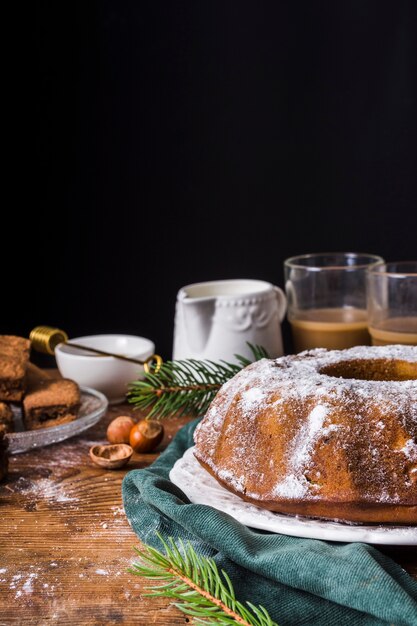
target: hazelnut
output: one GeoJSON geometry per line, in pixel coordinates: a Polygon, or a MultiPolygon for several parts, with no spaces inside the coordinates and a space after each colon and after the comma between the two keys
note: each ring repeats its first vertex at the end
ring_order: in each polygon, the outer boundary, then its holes
{"type": "Polygon", "coordinates": [[[131,429],[134,427],[135,423],[133,419],[129,416],[120,416],[111,421],[107,429],[107,438],[109,442],[113,444],[122,443],[129,444],[129,437],[131,429]]]}
{"type": "Polygon", "coordinates": [[[139,453],[148,452],[156,448],[163,439],[164,429],[160,422],[153,420],[141,420],[134,426],[130,432],[129,442],[134,451],[139,453]]]}
{"type": "Polygon", "coordinates": [[[89,452],[90,456],[94,463],[106,469],[117,469],[122,467],[128,463],[133,453],[131,446],[124,444],[113,444],[111,445],[95,445],[90,448],[89,452]]]}

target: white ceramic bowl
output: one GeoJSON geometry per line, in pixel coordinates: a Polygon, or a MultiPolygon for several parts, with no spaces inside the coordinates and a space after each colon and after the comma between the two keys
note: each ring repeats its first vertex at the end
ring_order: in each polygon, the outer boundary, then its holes
{"type": "MultiPolygon", "coordinates": [[[[76,381],[79,385],[94,388],[105,394],[112,405],[125,401],[128,383],[133,381],[143,376],[143,366],[112,357],[102,356],[82,351],[65,344],[60,344],[54,349],[58,368],[62,376],[76,381]]],[[[145,360],[154,353],[155,347],[153,342],[143,337],[117,334],[105,334],[73,338],[69,341],[85,346],[139,359],[145,360]]]]}

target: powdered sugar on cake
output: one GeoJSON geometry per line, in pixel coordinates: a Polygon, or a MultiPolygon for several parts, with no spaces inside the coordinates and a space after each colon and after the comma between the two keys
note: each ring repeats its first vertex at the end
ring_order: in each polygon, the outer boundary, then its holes
{"type": "Polygon", "coordinates": [[[328,407],[319,404],[310,412],[307,422],[303,424],[296,437],[291,448],[289,455],[288,467],[291,474],[287,475],[283,480],[277,483],[273,493],[279,496],[284,496],[292,498],[298,498],[304,496],[308,491],[308,481],[302,472],[309,464],[312,449],[317,437],[323,430],[324,421],[329,411],[328,407]]]}
{"type": "Polygon", "coordinates": [[[400,451],[404,453],[409,459],[413,461],[417,461],[417,444],[412,440],[414,439],[409,439],[404,446],[400,451]]]}
{"type": "Polygon", "coordinates": [[[242,393],[241,403],[248,415],[248,417],[252,417],[256,416],[256,411],[259,405],[265,398],[265,394],[259,387],[255,387],[247,390],[242,393]]]}
{"type": "MultiPolygon", "coordinates": [[[[361,380],[330,375],[322,371],[345,362],[380,360],[417,363],[417,347],[396,345],[376,347],[361,346],[341,351],[314,350],[273,360],[263,359],[245,368],[223,386],[195,432],[196,456],[233,490],[248,497],[258,498],[256,491],[248,488],[248,476],[253,477],[256,472],[253,461],[256,442],[244,423],[258,424],[261,415],[269,412],[271,419],[281,419],[286,410],[279,408],[293,403],[295,416],[283,457],[286,468],[284,475],[277,473],[275,484],[264,498],[305,499],[320,498],[320,481],[316,475],[312,481],[308,474],[312,466],[312,455],[318,441],[329,437],[334,445],[349,446],[351,432],[357,432],[363,446],[367,446],[367,458],[380,495],[362,493],[364,501],[398,502],[399,497],[378,465],[389,454],[403,458],[405,482],[415,469],[409,464],[417,462],[417,380],[361,380]],[[392,424],[393,414],[400,427],[410,435],[395,445],[390,439],[388,424],[392,424]],[[234,444],[223,466],[219,466],[216,451],[223,436],[234,444]],[[342,402],[349,415],[347,426],[338,422],[335,407],[342,402]],[[307,408],[298,419],[298,408],[304,404],[307,408]],[[371,405],[377,409],[373,418],[369,409],[371,405]],[[366,440],[370,431],[373,436],[366,440]]],[[[277,463],[271,456],[267,461],[270,474],[275,471],[277,463]]],[[[265,475],[259,470],[256,480],[262,486],[265,475]]],[[[343,452],[349,456],[349,447],[343,452]]],[[[354,461],[360,465],[360,458],[354,461]]]]}

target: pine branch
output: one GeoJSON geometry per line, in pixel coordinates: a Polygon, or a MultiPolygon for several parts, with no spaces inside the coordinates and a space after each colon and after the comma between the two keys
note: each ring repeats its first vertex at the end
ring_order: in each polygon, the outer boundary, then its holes
{"type": "Polygon", "coordinates": [[[231,363],[224,361],[216,362],[208,360],[197,360],[193,359],[170,361],[163,363],[157,372],[153,371],[146,374],[143,380],[134,381],[129,386],[128,400],[137,408],[143,410],[151,408],[147,418],[161,419],[174,414],[180,415],[187,414],[204,414],[220,387],[242,369],[254,361],[268,357],[266,350],[260,346],[254,346],[248,343],[253,355],[252,361],[240,355],[235,355],[238,363],[231,363]]]}
{"type": "Polygon", "coordinates": [[[218,624],[222,625],[239,624],[243,626],[278,626],[262,606],[257,607],[249,602],[244,605],[236,599],[233,586],[225,570],[220,573],[214,560],[199,555],[189,543],[185,545],[180,539],[177,545],[171,537],[166,543],[159,534],[157,534],[164,547],[165,554],[147,545],[143,550],[135,549],[140,559],[129,571],[136,575],[161,582],[160,584],[149,587],[146,596],[167,597],[174,601],[174,605],[184,613],[193,617],[195,624],[218,624]]]}

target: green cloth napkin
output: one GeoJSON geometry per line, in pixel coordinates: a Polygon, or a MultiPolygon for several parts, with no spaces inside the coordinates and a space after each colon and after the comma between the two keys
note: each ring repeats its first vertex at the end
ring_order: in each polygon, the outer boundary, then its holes
{"type": "Polygon", "coordinates": [[[279,626],[298,625],[321,626],[344,625],[355,626],[391,624],[398,626],[417,626],[417,583],[397,564],[370,545],[359,543],[339,543],[292,537],[248,528],[226,514],[206,505],[191,504],[183,492],[169,480],[169,472],[174,464],[193,443],[193,434],[197,420],[182,428],[168,447],[153,465],[146,469],[132,471],[125,476],[122,489],[125,511],[132,528],[143,542],[160,549],[161,545],[155,534],[157,530],[165,537],[181,538],[191,543],[196,550],[205,555],[213,557],[219,568],[227,571],[234,585],[237,597],[241,602],[250,601],[264,606],[279,626]]]}

